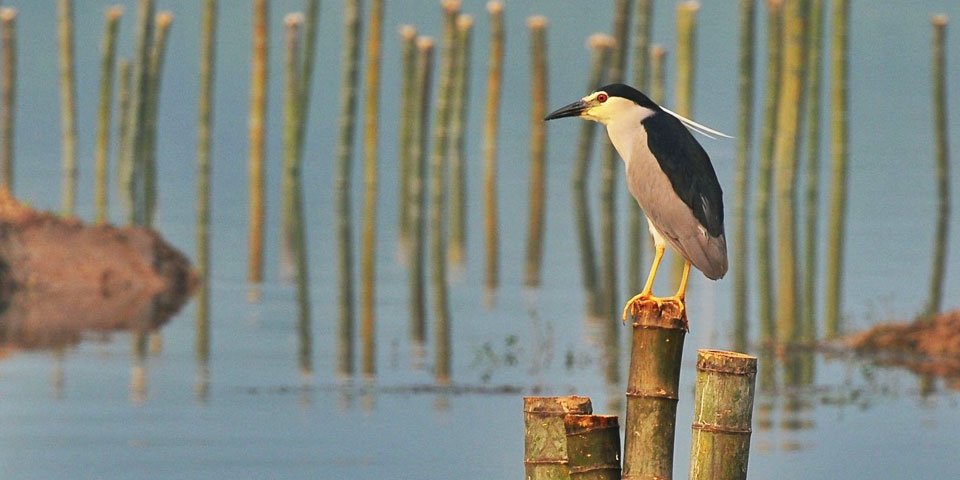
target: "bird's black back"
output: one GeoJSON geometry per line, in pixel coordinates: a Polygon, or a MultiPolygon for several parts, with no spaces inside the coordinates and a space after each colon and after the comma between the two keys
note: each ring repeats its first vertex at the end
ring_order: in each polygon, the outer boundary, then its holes
{"type": "Polygon", "coordinates": [[[674,191],[693,212],[694,216],[706,229],[710,236],[717,237],[724,233],[722,190],[711,162],[706,152],[682,123],[674,117],[658,109],[656,113],[641,121],[647,133],[648,147],[658,161],[659,165],[670,181],[674,191]]]}

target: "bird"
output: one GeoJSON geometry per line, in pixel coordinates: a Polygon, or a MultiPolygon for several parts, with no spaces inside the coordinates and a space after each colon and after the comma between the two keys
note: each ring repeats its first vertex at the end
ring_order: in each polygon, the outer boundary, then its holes
{"type": "Polygon", "coordinates": [[[708,136],[716,135],[732,138],[681,116],[659,105],[631,86],[615,83],[603,87],[545,116],[544,121],[568,117],[578,117],[603,124],[614,147],[624,162],[628,189],[645,214],[656,252],[645,284],[641,292],[630,299],[623,309],[622,320],[626,321],[629,315],[635,315],[643,303],[653,301],[660,307],[669,300],[679,305],[681,318],[685,319],[685,297],[691,264],[712,280],[720,280],[729,269],[724,228],[723,192],[708,154],[692,134],[690,129],[708,136]],[[652,287],[667,245],[685,259],[680,285],[674,296],[661,298],[653,295],[652,287]]]}

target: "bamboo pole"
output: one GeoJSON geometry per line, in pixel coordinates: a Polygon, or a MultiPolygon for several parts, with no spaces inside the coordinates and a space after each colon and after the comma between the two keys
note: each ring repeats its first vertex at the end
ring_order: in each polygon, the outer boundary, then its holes
{"type": "Polygon", "coordinates": [[[150,85],[150,54],[153,49],[154,23],[154,0],[140,0],[137,24],[137,32],[133,72],[132,95],[127,129],[129,138],[127,141],[129,145],[126,163],[130,166],[129,177],[122,180],[128,189],[128,196],[131,200],[128,216],[129,224],[144,225],[143,211],[140,207],[143,201],[143,189],[144,149],[147,133],[145,126],[148,112],[150,85]]]}
{"type": "MultiPolygon", "coordinates": [[[[352,233],[350,207],[350,182],[352,166],[352,150],[355,126],[359,47],[361,32],[360,19],[362,15],[360,0],[346,0],[344,8],[344,39],[341,69],[341,101],[339,119],[339,136],[337,150],[338,165],[335,183],[339,248],[338,266],[339,276],[339,286],[338,303],[339,316],[338,329],[341,346],[338,362],[338,371],[345,375],[352,375],[354,369],[353,352],[354,325],[353,300],[352,233]]],[[[303,117],[299,114],[297,119],[302,121],[303,117]]]]}
{"type": "Polygon", "coordinates": [[[457,63],[454,70],[454,83],[452,87],[452,108],[450,125],[451,145],[451,209],[450,242],[448,246],[448,256],[451,263],[462,267],[465,260],[466,248],[467,200],[467,168],[465,154],[465,128],[469,99],[470,65],[473,17],[462,13],[457,20],[457,63]]]}
{"type": "MultiPolygon", "coordinates": [[[[633,83],[636,88],[644,92],[649,92],[650,77],[649,66],[650,40],[653,21],[653,0],[637,0],[634,11],[634,33],[633,83]]],[[[627,283],[630,291],[639,292],[642,287],[642,273],[643,254],[646,236],[643,232],[643,212],[638,203],[629,200],[628,205],[627,283]]]]}
{"type": "Polygon", "coordinates": [[[457,0],[447,0],[442,3],[444,19],[443,38],[443,55],[441,59],[440,81],[435,110],[435,122],[433,126],[433,140],[430,165],[430,197],[429,216],[430,220],[429,237],[431,260],[431,280],[434,297],[434,315],[436,324],[435,347],[435,377],[441,385],[450,381],[450,325],[446,265],[446,257],[444,225],[446,196],[445,183],[447,173],[445,156],[448,148],[453,73],[456,63],[456,20],[461,3],[457,0]]]}
{"type": "Polygon", "coordinates": [[[566,434],[564,419],[567,414],[587,415],[592,413],[592,405],[589,398],[574,396],[566,397],[524,397],[525,450],[524,459],[526,480],[544,480],[569,479],[566,434]]]}
{"type": "Polygon", "coordinates": [[[16,27],[17,9],[7,7],[0,10],[0,34],[2,34],[2,58],[3,66],[0,87],[2,94],[2,114],[0,114],[0,140],[2,144],[0,148],[0,173],[2,181],[2,187],[12,194],[14,190],[14,137],[16,96],[17,40],[16,27]]]}
{"type": "Polygon", "coordinates": [[[848,31],[850,6],[848,0],[834,0],[832,4],[831,35],[831,82],[830,86],[831,104],[830,122],[831,126],[831,162],[832,180],[830,198],[830,209],[826,280],[825,318],[827,338],[833,338],[840,334],[842,328],[840,324],[842,289],[843,265],[846,219],[848,144],[848,60],[849,40],[848,31]]]}
{"type": "Polygon", "coordinates": [[[202,281],[198,294],[196,321],[198,348],[201,340],[206,340],[208,330],[210,269],[209,251],[210,195],[209,189],[211,170],[210,157],[213,114],[212,110],[215,69],[215,55],[218,0],[205,0],[203,11],[200,46],[197,110],[198,117],[196,154],[197,158],[197,191],[196,220],[197,224],[196,255],[198,273],[202,281]]]}
{"type": "Polygon", "coordinates": [[[498,134],[504,48],[503,3],[498,0],[492,0],[486,4],[490,19],[490,45],[488,65],[484,135],[484,185],[486,266],[485,271],[487,288],[491,290],[499,285],[499,249],[498,226],[497,177],[497,164],[498,134]]]}
{"type": "Polygon", "coordinates": [[[778,285],[777,298],[777,332],[779,342],[784,344],[796,342],[799,331],[799,312],[797,255],[796,214],[796,167],[802,123],[802,104],[804,96],[806,10],[807,0],[799,0],[785,3],[784,18],[784,34],[782,75],[778,110],[777,131],[774,149],[774,162],[776,174],[777,236],[778,285]]]}
{"type": "Polygon", "coordinates": [[[363,224],[362,297],[361,331],[362,345],[362,361],[361,370],[368,377],[376,374],[375,349],[375,293],[376,221],[378,186],[378,153],[380,67],[383,6],[383,0],[372,0],[369,15],[369,25],[366,52],[364,122],[365,185],[363,224]]]}
{"type": "Polygon", "coordinates": [[[948,18],[944,15],[935,15],[931,21],[933,27],[932,48],[932,99],[933,123],[935,135],[934,150],[936,169],[936,189],[938,202],[930,284],[930,296],[924,313],[928,316],[938,313],[942,307],[943,285],[945,276],[949,228],[950,206],[950,185],[947,117],[946,68],[946,33],[948,18]]]}
{"type": "MultiPolygon", "coordinates": [[[[305,24],[303,28],[304,34],[298,91],[299,98],[297,130],[297,151],[300,156],[304,150],[305,132],[308,121],[309,108],[313,74],[316,45],[317,27],[320,4],[319,0],[306,0],[305,24]]],[[[358,27],[356,44],[359,45],[360,32],[358,27]]],[[[362,15],[359,11],[362,7],[358,4],[358,26],[359,19],[362,15]]]]}
{"type": "Polygon", "coordinates": [[[564,417],[567,449],[569,477],[573,480],[620,480],[620,435],[618,419],[617,415],[589,415],[569,414],[564,417]]]}
{"type": "Polygon", "coordinates": [[[146,134],[144,149],[144,192],[145,224],[148,228],[152,226],[154,220],[157,200],[156,199],[156,147],[157,123],[162,74],[168,35],[173,18],[172,14],[166,11],[162,11],[157,14],[155,21],[156,29],[150,60],[150,84],[145,128],[146,134]]]}
{"type": "Polygon", "coordinates": [[[747,222],[747,206],[750,194],[751,149],[753,133],[754,72],[755,8],[756,0],[740,0],[739,33],[739,70],[738,83],[739,105],[739,118],[737,140],[735,185],[736,193],[734,210],[735,226],[734,262],[737,266],[734,270],[733,300],[734,334],[734,348],[741,351],[747,348],[749,302],[747,297],[749,260],[748,253],[749,240],[747,222]]]}
{"type": "Polygon", "coordinates": [[[74,210],[77,170],[76,161],[76,122],[75,117],[76,111],[74,67],[73,22],[73,0],[58,0],[58,17],[60,84],[62,145],[62,172],[61,215],[66,216],[73,216],[74,210]]]}
{"type": "Polygon", "coordinates": [[[738,353],[713,350],[698,350],[698,357],[692,438],[690,480],[725,480],[746,479],[758,358],[738,353]]]}
{"type": "Polygon", "coordinates": [[[807,128],[805,178],[805,204],[804,213],[806,221],[804,244],[805,251],[802,316],[800,338],[805,344],[812,344],[816,339],[817,300],[816,295],[818,264],[819,220],[820,162],[820,112],[822,56],[823,0],[809,0],[809,26],[807,36],[807,75],[808,91],[806,107],[807,128]]]}
{"type": "Polygon", "coordinates": [[[108,172],[110,123],[116,38],[120,18],[123,12],[122,7],[116,6],[107,9],[105,13],[105,21],[101,47],[101,65],[98,112],[98,129],[96,142],[95,179],[95,190],[96,222],[101,225],[109,220],[108,207],[108,172]]]}
{"type": "Polygon", "coordinates": [[[763,123],[759,156],[757,186],[755,201],[757,253],[757,292],[759,299],[759,317],[761,325],[761,341],[768,344],[776,339],[776,330],[774,310],[774,296],[772,278],[772,242],[770,225],[773,219],[770,206],[773,199],[771,188],[773,177],[773,161],[774,141],[777,130],[778,102],[781,78],[782,25],[783,21],[782,6],[783,0],[767,0],[767,69],[765,83],[765,96],[763,110],[763,123]]]}
{"type": "Polygon", "coordinates": [[[687,327],[686,315],[675,302],[665,302],[661,306],[653,301],[642,305],[634,315],[632,346],[626,396],[626,417],[624,449],[623,479],[672,478],[676,414],[683,343],[687,327]]]}
{"type": "Polygon", "coordinates": [[[398,228],[397,251],[401,261],[406,261],[408,253],[410,235],[409,214],[409,190],[408,186],[410,181],[412,140],[411,132],[417,107],[413,103],[416,86],[416,63],[417,55],[416,44],[417,29],[410,25],[403,25],[398,29],[402,47],[402,71],[399,124],[397,128],[399,132],[398,136],[399,140],[397,156],[399,165],[398,182],[398,228]]]}
{"type": "Polygon", "coordinates": [[[410,310],[411,322],[410,335],[414,345],[423,345],[425,338],[425,329],[426,309],[424,295],[424,220],[425,154],[427,146],[427,135],[429,116],[429,105],[433,51],[433,39],[429,37],[418,37],[416,44],[417,50],[417,63],[413,107],[417,109],[411,116],[412,123],[410,149],[410,174],[408,179],[409,199],[410,204],[408,212],[411,237],[410,280],[410,310]]]}
{"type": "Polygon", "coordinates": [[[529,216],[526,257],[525,285],[529,287],[539,286],[543,253],[543,235],[545,219],[546,171],[544,163],[546,159],[546,133],[543,118],[546,112],[545,107],[548,94],[547,73],[546,31],[547,21],[545,17],[533,16],[528,19],[527,24],[530,31],[531,74],[530,79],[530,175],[529,216]]]}
{"type": "Polygon", "coordinates": [[[650,99],[659,104],[663,104],[665,100],[665,85],[666,81],[665,68],[667,51],[660,45],[654,44],[651,48],[651,82],[650,89],[651,95],[650,99]]]}
{"type": "Polygon", "coordinates": [[[129,132],[131,112],[131,80],[132,63],[127,59],[121,58],[118,63],[118,73],[119,79],[117,108],[118,116],[116,182],[116,188],[126,212],[132,212],[133,206],[132,192],[130,184],[132,180],[131,145],[129,132]]]}
{"type": "MultiPolygon", "coordinates": [[[[581,122],[572,179],[573,205],[579,246],[584,289],[587,296],[587,311],[596,317],[602,313],[599,301],[600,285],[598,285],[595,247],[592,234],[586,180],[589,170],[590,160],[592,156],[597,124],[593,122],[581,122]]],[[[588,93],[596,90],[602,86],[604,74],[607,70],[611,53],[616,43],[612,36],[600,32],[590,36],[587,41],[587,47],[592,51],[590,72],[586,88],[588,93]]]]}
{"type": "Polygon", "coordinates": [[[248,125],[249,139],[249,157],[248,161],[249,181],[248,277],[250,282],[259,283],[263,277],[263,248],[265,216],[265,178],[266,170],[264,166],[266,158],[266,119],[268,95],[267,85],[268,81],[269,6],[267,0],[253,0],[250,96],[250,105],[248,125]]]}
{"type": "MultiPolygon", "coordinates": [[[[677,3],[676,20],[677,37],[676,58],[676,83],[674,107],[677,113],[688,118],[694,118],[695,76],[696,77],[698,13],[700,6],[699,2],[692,0],[677,3]]],[[[679,285],[685,260],[679,255],[673,255],[671,263],[671,289],[676,289],[679,285]]]]}

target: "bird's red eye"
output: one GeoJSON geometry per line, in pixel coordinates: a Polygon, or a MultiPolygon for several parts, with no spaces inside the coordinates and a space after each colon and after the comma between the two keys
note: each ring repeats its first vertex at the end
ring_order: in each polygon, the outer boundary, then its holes
{"type": "Polygon", "coordinates": [[[600,103],[604,103],[608,98],[607,94],[603,93],[600,93],[596,98],[600,103]]]}

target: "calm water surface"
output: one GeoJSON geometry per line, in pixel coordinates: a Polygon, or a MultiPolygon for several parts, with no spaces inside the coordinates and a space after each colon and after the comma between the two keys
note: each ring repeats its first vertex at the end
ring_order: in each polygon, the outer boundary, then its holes
{"type": "MultiPolygon", "coordinates": [[[[519,478],[523,459],[521,395],[534,393],[591,395],[597,413],[622,413],[628,330],[620,331],[620,380],[610,381],[603,363],[605,321],[587,320],[568,188],[577,121],[550,123],[546,246],[542,288],[532,292],[522,287],[527,177],[528,56],[525,17],[538,12],[549,16],[550,107],[562,105],[582,95],[588,63],[585,36],[610,27],[610,2],[509,2],[506,9],[508,43],[501,136],[502,282],[494,308],[485,307],[481,245],[481,135],[487,24],[482,2],[466,2],[464,10],[478,16],[470,103],[468,264],[452,279],[453,389],[433,389],[431,331],[426,352],[417,353],[407,340],[407,272],[395,257],[396,119],[400,83],[390,74],[382,90],[382,174],[378,237],[377,378],[343,378],[336,374],[336,245],[333,226],[332,172],[339,84],[340,4],[332,0],[322,3],[320,42],[304,168],[313,325],[312,375],[303,373],[299,362],[294,290],[278,273],[281,92],[280,28],[283,14],[301,8],[300,1],[272,1],[268,270],[257,301],[247,300],[253,287],[245,282],[246,183],[249,2],[221,1],[215,113],[212,249],[212,340],[209,364],[203,368],[194,352],[194,304],[189,304],[162,330],[163,348],[135,369],[128,334],[96,335],[63,351],[14,351],[0,360],[0,471],[4,478],[519,478]]],[[[938,11],[960,20],[960,4],[945,0],[915,2],[855,2],[852,13],[851,90],[852,119],[850,219],[844,313],[846,330],[862,329],[884,320],[907,318],[924,304],[934,212],[931,116],[929,109],[929,16],[938,11]]],[[[952,478],[960,465],[955,449],[960,437],[960,397],[939,382],[922,380],[902,371],[877,369],[860,361],[815,357],[777,361],[763,357],[750,468],[752,478],[952,478]],[[804,386],[788,385],[794,368],[812,373],[804,386]]],[[[6,2],[20,8],[21,61],[17,140],[18,195],[39,208],[57,209],[60,160],[54,2],[6,2]]],[[[194,129],[199,2],[158,1],[175,13],[159,121],[159,228],[173,244],[193,256],[194,129]]],[[[695,119],[725,132],[736,132],[736,3],[712,0],[701,7],[695,119]]],[[[712,283],[695,274],[689,294],[692,331],[687,337],[676,445],[677,477],[685,475],[689,448],[695,349],[731,346],[730,280],[712,283]]],[[[92,167],[98,48],[103,1],[76,1],[81,180],[79,216],[92,219],[92,167]]],[[[441,20],[434,1],[387,2],[385,72],[399,71],[395,26],[408,22],[435,36],[441,20]]],[[[705,140],[731,205],[734,142],[705,140]]],[[[657,2],[653,39],[673,49],[672,2],[657,2]]],[[[960,307],[960,268],[948,268],[944,307],[960,307]]],[[[130,54],[135,4],[128,0],[121,55],[130,54]]],[[[354,167],[354,212],[360,212],[360,157],[354,167]]],[[[960,65],[960,50],[951,33],[948,65],[960,65]]],[[[953,241],[949,255],[954,267],[960,257],[960,242],[953,241]]],[[[953,121],[950,142],[960,146],[959,121],[953,121]]],[[[960,93],[960,75],[950,75],[950,91],[960,93]]],[[[629,201],[619,184],[621,218],[629,201]]],[[[621,279],[618,298],[628,298],[621,279]]],[[[950,237],[960,239],[956,220],[950,237]]]]}

